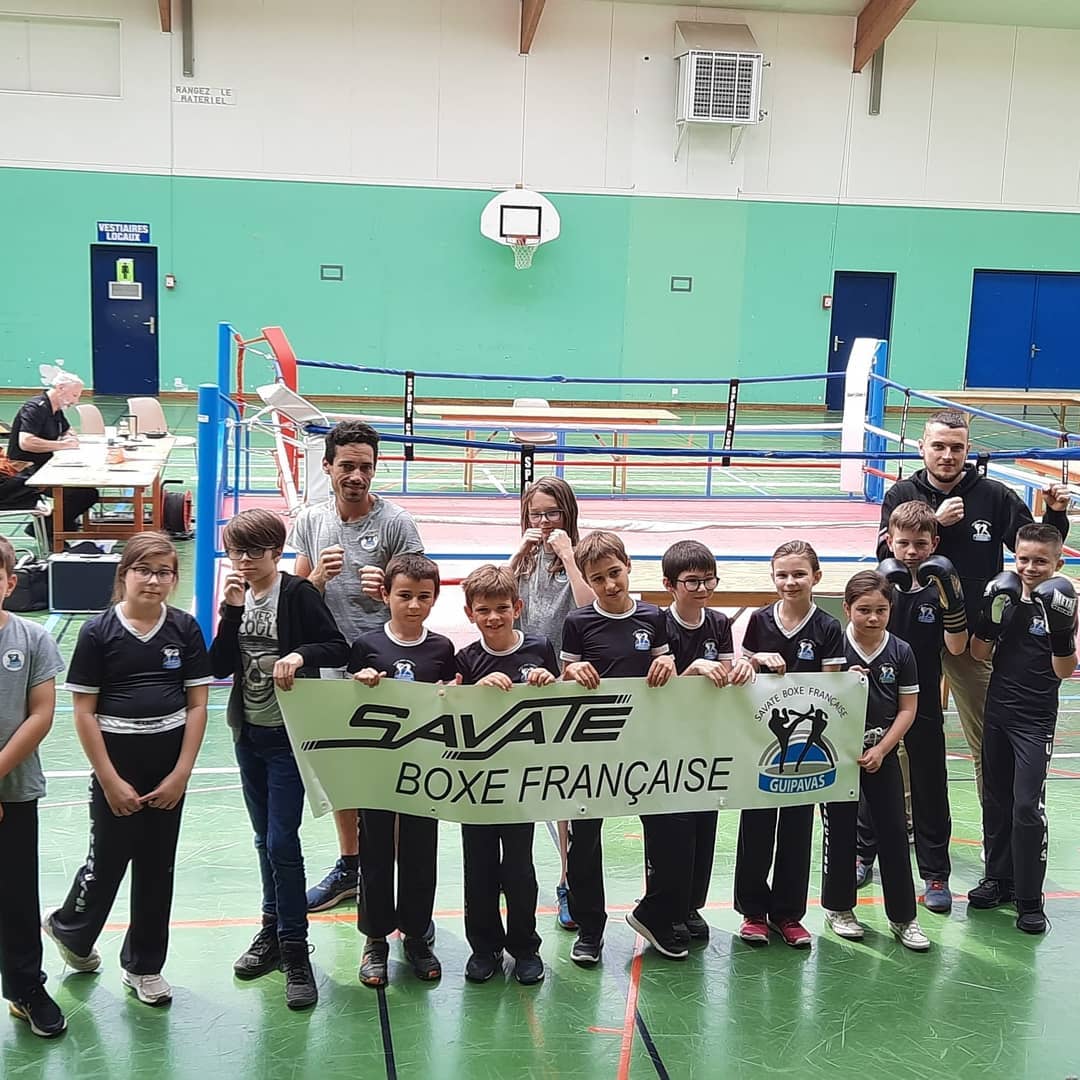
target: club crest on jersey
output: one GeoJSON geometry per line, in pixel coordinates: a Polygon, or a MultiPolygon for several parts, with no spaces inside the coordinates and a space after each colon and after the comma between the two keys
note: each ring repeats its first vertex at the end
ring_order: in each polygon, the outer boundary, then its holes
{"type": "Polygon", "coordinates": [[[21,650],[15,649],[9,649],[4,652],[2,661],[4,669],[14,672],[22,670],[25,664],[25,655],[21,650]]]}
{"type": "Polygon", "coordinates": [[[972,522],[972,540],[979,542],[991,542],[991,523],[982,519],[972,522]]]}
{"type": "Polygon", "coordinates": [[[530,664],[524,664],[519,667],[520,682],[527,682],[529,672],[535,669],[538,665],[530,664]]]}
{"type": "Polygon", "coordinates": [[[638,630],[634,632],[634,648],[638,651],[647,651],[651,649],[651,638],[649,632],[644,630],[638,630]]]}
{"type": "Polygon", "coordinates": [[[707,639],[703,646],[703,658],[707,660],[716,660],[719,655],[717,644],[715,640],[707,639]]]}
{"type": "Polygon", "coordinates": [[[892,684],[896,682],[896,671],[894,666],[890,664],[882,664],[879,670],[879,678],[882,684],[892,684]]]}
{"type": "Polygon", "coordinates": [[[370,534],[364,536],[359,539],[359,545],[362,550],[366,552],[372,552],[378,547],[379,541],[379,534],[370,534]]]}
{"type": "Polygon", "coordinates": [[[936,610],[933,604],[920,604],[918,610],[917,617],[918,623],[933,624],[936,620],[936,610]]]}
{"type": "Polygon", "coordinates": [[[163,662],[163,668],[169,670],[179,669],[181,665],[181,657],[179,648],[172,646],[166,646],[162,648],[163,662]]]}
{"type": "Polygon", "coordinates": [[[403,659],[394,662],[394,671],[393,678],[397,680],[408,681],[415,681],[415,669],[412,661],[403,659]]]}
{"type": "Polygon", "coordinates": [[[1043,617],[1038,615],[1033,616],[1029,628],[1029,633],[1034,636],[1045,637],[1047,633],[1045,621],[1043,617]]]}
{"type": "Polygon", "coordinates": [[[797,659],[801,660],[812,661],[815,659],[815,646],[813,641],[809,639],[803,639],[799,641],[797,651],[797,659]]]}

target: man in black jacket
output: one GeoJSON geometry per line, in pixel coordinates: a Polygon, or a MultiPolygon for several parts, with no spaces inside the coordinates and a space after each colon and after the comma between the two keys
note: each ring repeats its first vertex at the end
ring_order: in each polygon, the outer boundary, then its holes
{"type": "MultiPolygon", "coordinates": [[[[1032,513],[1020,497],[1007,485],[986,477],[966,461],[970,451],[970,431],[966,415],[956,410],[943,410],[930,415],[918,446],[925,467],[890,488],[883,501],[877,551],[878,560],[891,556],[886,541],[890,514],[899,504],[914,499],[933,506],[939,523],[940,544],[936,552],[952,562],[962,580],[969,625],[974,625],[986,583],[1003,570],[1003,545],[1014,551],[1017,529],[1033,521],[1032,513]]],[[[990,662],[973,659],[969,650],[955,657],[946,650],[942,655],[943,674],[948,679],[964,734],[972,753],[978,796],[982,798],[981,753],[984,705],[991,672],[990,662]]],[[[1065,539],[1069,531],[1067,486],[1054,483],[1042,491],[1045,501],[1044,524],[1054,525],[1065,539]]]]}

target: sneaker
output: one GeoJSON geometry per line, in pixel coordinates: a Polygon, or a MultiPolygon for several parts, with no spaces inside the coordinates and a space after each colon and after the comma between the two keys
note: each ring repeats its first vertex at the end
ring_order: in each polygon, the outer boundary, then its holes
{"type": "Polygon", "coordinates": [[[1017,901],[1017,912],[1016,927],[1023,932],[1031,934],[1043,934],[1047,928],[1047,921],[1041,899],[1037,901],[1017,901]]]}
{"type": "Polygon", "coordinates": [[[946,880],[927,880],[925,884],[924,905],[927,910],[933,913],[944,914],[950,913],[953,899],[951,891],[946,880]]]}
{"type": "Polygon", "coordinates": [[[977,909],[991,909],[1014,901],[1014,891],[1011,883],[990,878],[983,878],[976,887],[968,891],[967,897],[969,906],[977,909]]]}
{"type": "Polygon", "coordinates": [[[873,880],[873,861],[865,861],[860,857],[856,856],[856,866],[855,881],[857,889],[861,889],[873,880]]]}
{"type": "Polygon", "coordinates": [[[516,959],[514,971],[514,976],[521,985],[534,985],[543,981],[545,974],[544,964],[538,953],[532,952],[516,959]]]}
{"type": "Polygon", "coordinates": [[[685,926],[690,938],[695,941],[708,941],[710,934],[710,928],[708,923],[702,916],[699,911],[695,910],[690,912],[685,921],[685,926]]]}
{"type": "Polygon", "coordinates": [[[121,978],[124,986],[134,991],[139,1001],[145,1004],[153,1006],[161,1006],[170,1003],[172,999],[172,988],[168,983],[159,973],[155,974],[139,975],[123,970],[121,978]]]}
{"type": "Polygon", "coordinates": [[[385,940],[369,941],[365,946],[362,955],[358,976],[360,981],[365,985],[373,987],[380,987],[385,986],[388,980],[388,958],[389,946],[385,940]]]}
{"type": "Polygon", "coordinates": [[[686,923],[675,923],[672,928],[674,939],[682,946],[690,947],[692,939],[691,935],[686,923]]]}
{"type": "Polygon", "coordinates": [[[676,939],[672,929],[668,927],[655,929],[651,928],[637,916],[636,911],[626,912],[625,919],[627,923],[662,955],[671,959],[685,959],[688,955],[688,948],[676,939]]]}
{"type": "Polygon", "coordinates": [[[465,977],[468,981],[480,983],[488,981],[498,972],[502,970],[503,954],[501,950],[497,952],[475,952],[469,957],[465,969],[465,977]]]}
{"type": "Polygon", "coordinates": [[[441,978],[441,964],[424,938],[405,937],[403,944],[404,952],[412,967],[416,977],[424,981],[435,981],[441,978]]]}
{"type": "Polygon", "coordinates": [[[27,1021],[33,1034],[42,1038],[55,1038],[66,1030],[66,1019],[59,1007],[46,991],[43,985],[38,985],[23,998],[9,1002],[9,1012],[15,1017],[27,1021]]]}
{"type": "Polygon", "coordinates": [[[281,970],[282,958],[275,924],[264,924],[247,949],[234,963],[233,968],[234,974],[240,979],[255,979],[272,971],[281,970]]]}
{"type": "Polygon", "coordinates": [[[865,929],[862,924],[858,922],[852,910],[840,911],[833,911],[825,910],[825,920],[827,925],[840,937],[851,940],[860,940],[864,937],[865,929]]]}
{"type": "Polygon", "coordinates": [[[310,961],[310,947],[306,940],[301,941],[286,941],[281,944],[281,954],[282,964],[285,974],[285,995],[287,1007],[293,1010],[298,1010],[310,1007],[318,1002],[318,991],[310,961]]]}
{"type": "Polygon", "coordinates": [[[90,973],[98,971],[101,965],[101,958],[95,947],[85,956],[80,956],[74,952],[59,939],[53,926],[52,919],[56,909],[45,914],[42,923],[42,928],[45,934],[54,941],[61,956],[65,963],[74,970],[83,973],[90,973]]]}
{"type": "Polygon", "coordinates": [[[568,896],[569,892],[567,884],[563,883],[558,885],[556,889],[557,905],[557,917],[558,925],[564,929],[570,931],[577,930],[577,925],[570,914],[568,903],[568,896]]]}
{"type": "Polygon", "coordinates": [[[357,868],[347,866],[345,857],[340,857],[324,878],[315,886],[307,892],[307,908],[309,912],[317,912],[327,910],[345,901],[356,898],[359,882],[359,874],[357,868]]]}
{"type": "Polygon", "coordinates": [[[889,922],[890,928],[897,939],[904,947],[914,951],[927,951],[930,947],[930,942],[915,919],[909,922],[889,922]]]}
{"type": "Polygon", "coordinates": [[[570,959],[580,965],[594,965],[600,961],[604,942],[602,938],[596,938],[579,931],[578,935],[571,950],[570,959]]]}
{"type": "Polygon", "coordinates": [[[742,941],[752,944],[768,944],[769,936],[769,929],[765,918],[760,916],[745,916],[739,929],[739,936],[742,941]]]}
{"type": "Polygon", "coordinates": [[[810,948],[812,940],[811,935],[799,921],[794,919],[779,919],[775,920],[769,919],[768,926],[780,935],[787,945],[794,948],[810,948]]]}

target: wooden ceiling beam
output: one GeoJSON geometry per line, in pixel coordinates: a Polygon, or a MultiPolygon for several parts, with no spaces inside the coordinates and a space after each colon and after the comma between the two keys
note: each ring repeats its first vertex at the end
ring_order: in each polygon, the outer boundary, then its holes
{"type": "Polygon", "coordinates": [[[521,0],[520,43],[519,54],[528,55],[531,49],[536,31],[545,5],[545,0],[521,0]]]}
{"type": "Polygon", "coordinates": [[[914,4],[916,0],[869,0],[858,17],[854,53],[853,72],[859,73],[914,4]]]}
{"type": "Polygon", "coordinates": [[[158,6],[161,31],[164,33],[170,33],[172,29],[172,0],[158,0],[158,6]]]}

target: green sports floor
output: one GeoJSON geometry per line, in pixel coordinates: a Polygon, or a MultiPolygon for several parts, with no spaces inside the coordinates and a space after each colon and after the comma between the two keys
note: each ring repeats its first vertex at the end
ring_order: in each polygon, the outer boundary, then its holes
{"type": "MultiPolygon", "coordinates": [[[[860,915],[871,929],[864,943],[845,943],[825,932],[817,903],[819,828],[807,924],[816,937],[810,952],[745,946],[735,936],[739,920],[730,903],[737,815],[722,813],[710,901],[711,941],[677,964],[646,951],[621,919],[642,889],[641,828],[637,819],[608,820],[604,829],[610,920],[602,966],[584,971],[568,961],[572,936],[556,927],[553,905],[559,858],[548,829],[538,825],[535,845],[547,981],[525,989],[508,976],[481,986],[465,984],[459,831],[443,825],[436,921],[444,978],[434,986],[417,984],[395,950],[391,985],[383,995],[358,984],[359,943],[352,904],[313,919],[311,935],[321,1002],[312,1012],[293,1015],[284,1006],[282,975],[241,984],[230,968],[259,925],[258,871],[224,717],[225,688],[212,690],[209,732],[189,791],[179,851],[168,976],[176,995],[171,1007],[155,1010],[136,1003],[119,984],[118,954],[128,911],[122,894],[100,945],[105,965],[96,976],[67,972],[48,941],[44,958],[50,987],[70,1019],[65,1037],[45,1044],[14,1019],[0,1018],[0,1078],[142,1078],[160,1080],[393,1078],[529,1078],[770,1077],[896,1080],[961,1077],[1056,1080],[1080,1074],[1080,1034],[1076,1009],[1080,937],[1080,681],[1064,684],[1055,756],[1047,793],[1051,846],[1046,891],[1052,930],[1039,939],[1017,933],[1009,911],[969,912],[962,894],[980,878],[979,815],[968,752],[953,713],[948,717],[956,905],[951,916],[920,915],[934,948],[924,956],[907,952],[890,938],[876,882],[860,894],[860,915]]],[[[86,851],[86,766],[72,729],[70,701],[61,693],[55,728],[42,749],[50,790],[41,808],[42,900],[59,904],[86,851]]],[[[302,835],[309,878],[317,879],[336,857],[333,824],[307,817],[302,835]]],[[[43,615],[68,656],[82,619],[43,615]]],[[[189,604],[191,544],[182,544],[184,578],[174,602],[189,604]]],[[[170,410],[173,429],[191,431],[194,408],[170,410]]],[[[183,477],[190,463],[179,458],[168,472],[183,477]]],[[[14,403],[0,400],[0,417],[10,418],[14,403]]]]}

